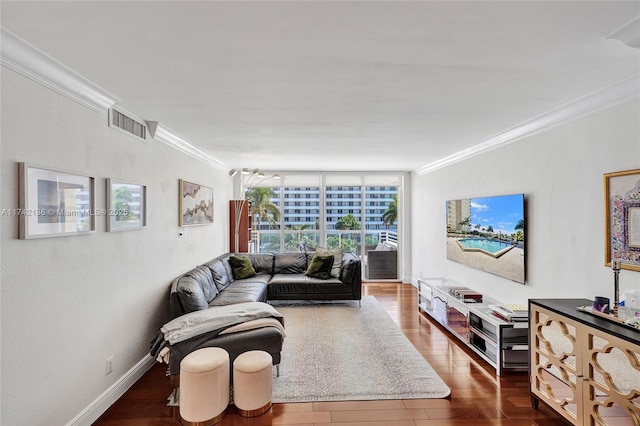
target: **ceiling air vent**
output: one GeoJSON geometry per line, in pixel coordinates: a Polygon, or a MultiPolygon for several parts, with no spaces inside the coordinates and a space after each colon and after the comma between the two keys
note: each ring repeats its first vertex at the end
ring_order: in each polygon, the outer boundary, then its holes
{"type": "Polygon", "coordinates": [[[147,129],[146,125],[143,120],[119,108],[114,107],[109,109],[109,127],[142,141],[146,141],[147,129]]]}

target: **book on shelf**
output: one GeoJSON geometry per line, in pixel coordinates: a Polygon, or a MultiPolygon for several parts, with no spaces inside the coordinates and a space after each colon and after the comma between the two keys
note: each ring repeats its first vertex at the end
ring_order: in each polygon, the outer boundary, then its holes
{"type": "Polygon", "coordinates": [[[506,321],[528,321],[528,310],[523,310],[519,308],[523,305],[509,304],[501,304],[499,305],[489,305],[493,315],[506,321]]]}
{"type": "Polygon", "coordinates": [[[448,287],[448,291],[449,295],[456,297],[456,292],[459,290],[470,290],[470,289],[466,287],[452,286],[450,287],[448,287]]]}
{"type": "Polygon", "coordinates": [[[510,350],[515,351],[526,351],[529,349],[528,344],[522,344],[518,345],[514,345],[509,348],[510,350]]]}
{"type": "Polygon", "coordinates": [[[503,309],[510,312],[514,313],[518,313],[522,314],[523,313],[528,315],[528,307],[527,305],[512,303],[503,303],[498,306],[503,309]]]}
{"type": "Polygon", "coordinates": [[[503,321],[508,322],[526,322],[528,321],[528,317],[508,317],[498,312],[492,311],[491,314],[495,317],[503,321]]]}
{"type": "Polygon", "coordinates": [[[482,298],[483,298],[482,294],[472,290],[468,289],[460,289],[455,291],[455,297],[461,299],[466,302],[468,300],[472,302],[482,302],[482,298]]]}

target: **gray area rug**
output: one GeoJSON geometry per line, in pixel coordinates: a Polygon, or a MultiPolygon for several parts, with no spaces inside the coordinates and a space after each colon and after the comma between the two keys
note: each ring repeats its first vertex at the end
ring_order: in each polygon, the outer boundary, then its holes
{"type": "Polygon", "coordinates": [[[373,296],[362,298],[362,308],[355,302],[329,303],[274,303],[274,307],[284,316],[286,333],[279,376],[273,379],[273,402],[292,402],[444,398],[450,394],[450,390],[429,364],[411,343],[373,296]]]}

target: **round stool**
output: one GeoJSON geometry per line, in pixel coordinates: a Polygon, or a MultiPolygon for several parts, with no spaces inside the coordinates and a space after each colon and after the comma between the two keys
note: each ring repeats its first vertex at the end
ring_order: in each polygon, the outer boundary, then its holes
{"type": "Polygon", "coordinates": [[[180,364],[180,396],[179,411],[183,425],[194,426],[208,426],[220,422],[225,415],[229,400],[229,390],[230,358],[226,350],[216,347],[198,349],[184,357],[180,364]]]}
{"type": "Polygon", "coordinates": [[[236,358],[233,365],[234,403],[240,415],[244,417],[252,417],[260,415],[266,412],[271,408],[272,384],[272,356],[264,351],[254,350],[243,353],[236,358]]]}

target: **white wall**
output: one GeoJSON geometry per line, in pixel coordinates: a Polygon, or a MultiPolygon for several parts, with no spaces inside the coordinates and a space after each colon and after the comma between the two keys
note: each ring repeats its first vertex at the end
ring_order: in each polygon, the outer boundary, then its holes
{"type": "MultiPolygon", "coordinates": [[[[412,242],[412,273],[414,282],[419,277],[446,277],[506,302],[525,303],[528,298],[555,297],[582,297],[591,299],[597,295],[613,298],[613,274],[610,268],[604,266],[604,207],[603,173],[640,168],[640,104],[636,101],[603,112],[585,117],[425,175],[413,175],[412,242]],[[526,286],[447,260],[445,243],[446,233],[445,200],[500,195],[524,192],[526,200],[526,255],[527,259],[526,286]]],[[[622,270],[620,276],[621,291],[640,288],[640,272],[622,270]]]]}
{"type": "Polygon", "coordinates": [[[98,217],[95,234],[28,240],[18,240],[18,217],[1,216],[2,290],[1,298],[2,366],[2,411],[0,421],[1,425],[61,425],[69,422],[147,355],[151,339],[168,317],[168,291],[171,280],[177,275],[226,251],[228,246],[228,205],[230,182],[226,173],[153,140],[144,143],[107,128],[107,113],[96,113],[42,86],[2,68],[2,144],[1,149],[2,209],[18,208],[18,162],[28,162],[90,175],[96,177],[96,203],[98,208],[105,208],[105,179],[110,177],[146,184],[148,189],[148,228],[107,234],[105,217],[98,217]],[[215,208],[214,225],[178,228],[178,182],[180,178],[214,187],[215,208]],[[114,356],[113,373],[105,377],[105,361],[114,356]]]}

